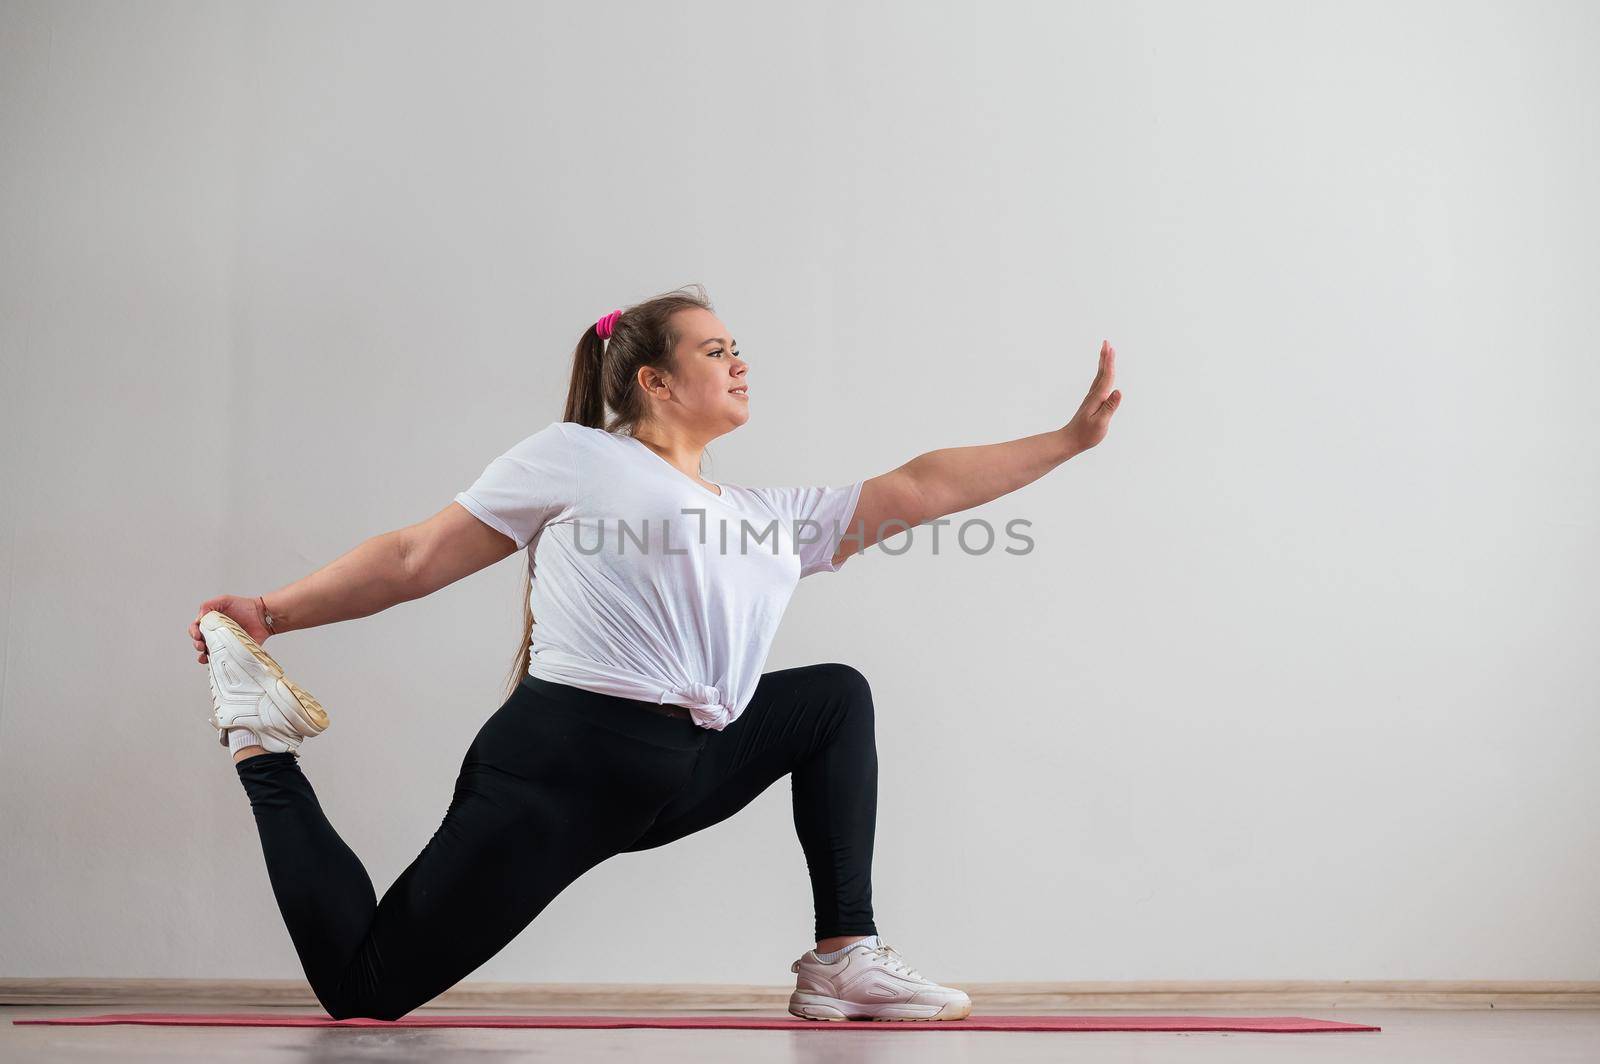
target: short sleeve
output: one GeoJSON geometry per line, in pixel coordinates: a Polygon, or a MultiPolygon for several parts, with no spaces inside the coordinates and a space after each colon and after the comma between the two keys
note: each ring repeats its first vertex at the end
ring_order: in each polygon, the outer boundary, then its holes
{"type": "Polygon", "coordinates": [[[801,564],[800,577],[820,572],[834,572],[840,567],[833,564],[832,559],[844,537],[848,534],[865,480],[837,487],[768,487],[748,489],[764,502],[792,532],[801,564]]]}
{"type": "Polygon", "coordinates": [[[560,422],[555,422],[521,441],[504,454],[492,460],[472,485],[456,495],[453,500],[491,527],[512,539],[519,550],[525,548],[546,524],[568,512],[576,501],[578,472],[573,447],[560,422]]]}

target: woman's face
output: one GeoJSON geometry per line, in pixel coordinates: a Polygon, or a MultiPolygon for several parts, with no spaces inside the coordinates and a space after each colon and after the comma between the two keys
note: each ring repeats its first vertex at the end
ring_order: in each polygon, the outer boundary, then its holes
{"type": "Polygon", "coordinates": [[[749,419],[748,370],[729,331],[715,315],[698,307],[678,312],[675,322],[681,336],[673,355],[673,369],[663,377],[654,374],[652,397],[662,401],[664,380],[665,408],[657,404],[657,414],[664,419],[677,420],[709,436],[719,435],[742,425],[749,419]]]}

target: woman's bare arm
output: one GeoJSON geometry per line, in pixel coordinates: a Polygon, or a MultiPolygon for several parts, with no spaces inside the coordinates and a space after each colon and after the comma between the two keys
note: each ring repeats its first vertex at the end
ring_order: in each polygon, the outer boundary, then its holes
{"type": "Polygon", "coordinates": [[[901,466],[864,482],[854,516],[834,558],[835,565],[874,543],[931,520],[978,506],[1021,488],[1103,440],[1123,395],[1115,388],[1115,350],[1107,343],[1102,343],[1098,371],[1082,404],[1069,423],[1062,428],[1000,443],[941,449],[921,454],[901,466]]]}
{"type": "Polygon", "coordinates": [[[417,524],[375,536],[311,574],[262,597],[274,621],[273,629],[276,634],[372,615],[400,603],[425,596],[515,552],[516,544],[503,534],[491,528],[453,501],[432,517],[417,524]]]}
{"type": "Polygon", "coordinates": [[[199,629],[199,618],[212,608],[227,613],[260,643],[272,635],[367,616],[431,593],[516,552],[516,543],[453,502],[423,522],[373,537],[309,575],[265,595],[249,598],[224,594],[203,602],[188,631],[202,663],[207,661],[206,647],[199,629]],[[264,605],[273,618],[272,629],[266,629],[260,606],[264,605]]]}

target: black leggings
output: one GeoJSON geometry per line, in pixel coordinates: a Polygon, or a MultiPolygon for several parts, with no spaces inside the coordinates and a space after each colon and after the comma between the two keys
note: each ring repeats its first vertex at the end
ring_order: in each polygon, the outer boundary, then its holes
{"type": "Polygon", "coordinates": [[[568,885],[609,856],[663,845],[729,818],[782,776],[792,775],[793,817],[812,883],[816,938],[876,934],[871,904],[871,863],[876,815],[877,765],[872,697],[865,676],[849,665],[826,663],[765,673],[740,717],[720,732],[656,712],[641,703],[528,677],[481,728],[463,760],[447,814],[429,842],[379,901],[363,865],[328,822],[293,752],[258,754],[235,764],[256,819],[271,885],[310,985],[331,1018],[397,1019],[448,989],[500,951],[568,885]]]}

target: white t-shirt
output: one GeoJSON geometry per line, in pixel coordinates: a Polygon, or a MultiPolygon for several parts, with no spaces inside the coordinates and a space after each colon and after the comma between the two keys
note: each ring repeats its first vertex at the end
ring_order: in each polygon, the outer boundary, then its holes
{"type": "Polygon", "coordinates": [[[722,483],[720,497],[632,437],[570,422],[554,422],[492,461],[455,502],[532,553],[530,674],[538,678],[626,698],[688,706],[697,725],[718,731],[730,725],[752,698],[778,625],[800,577],[837,569],[831,559],[849,528],[864,481],[837,487],[744,487],[722,483]]]}

